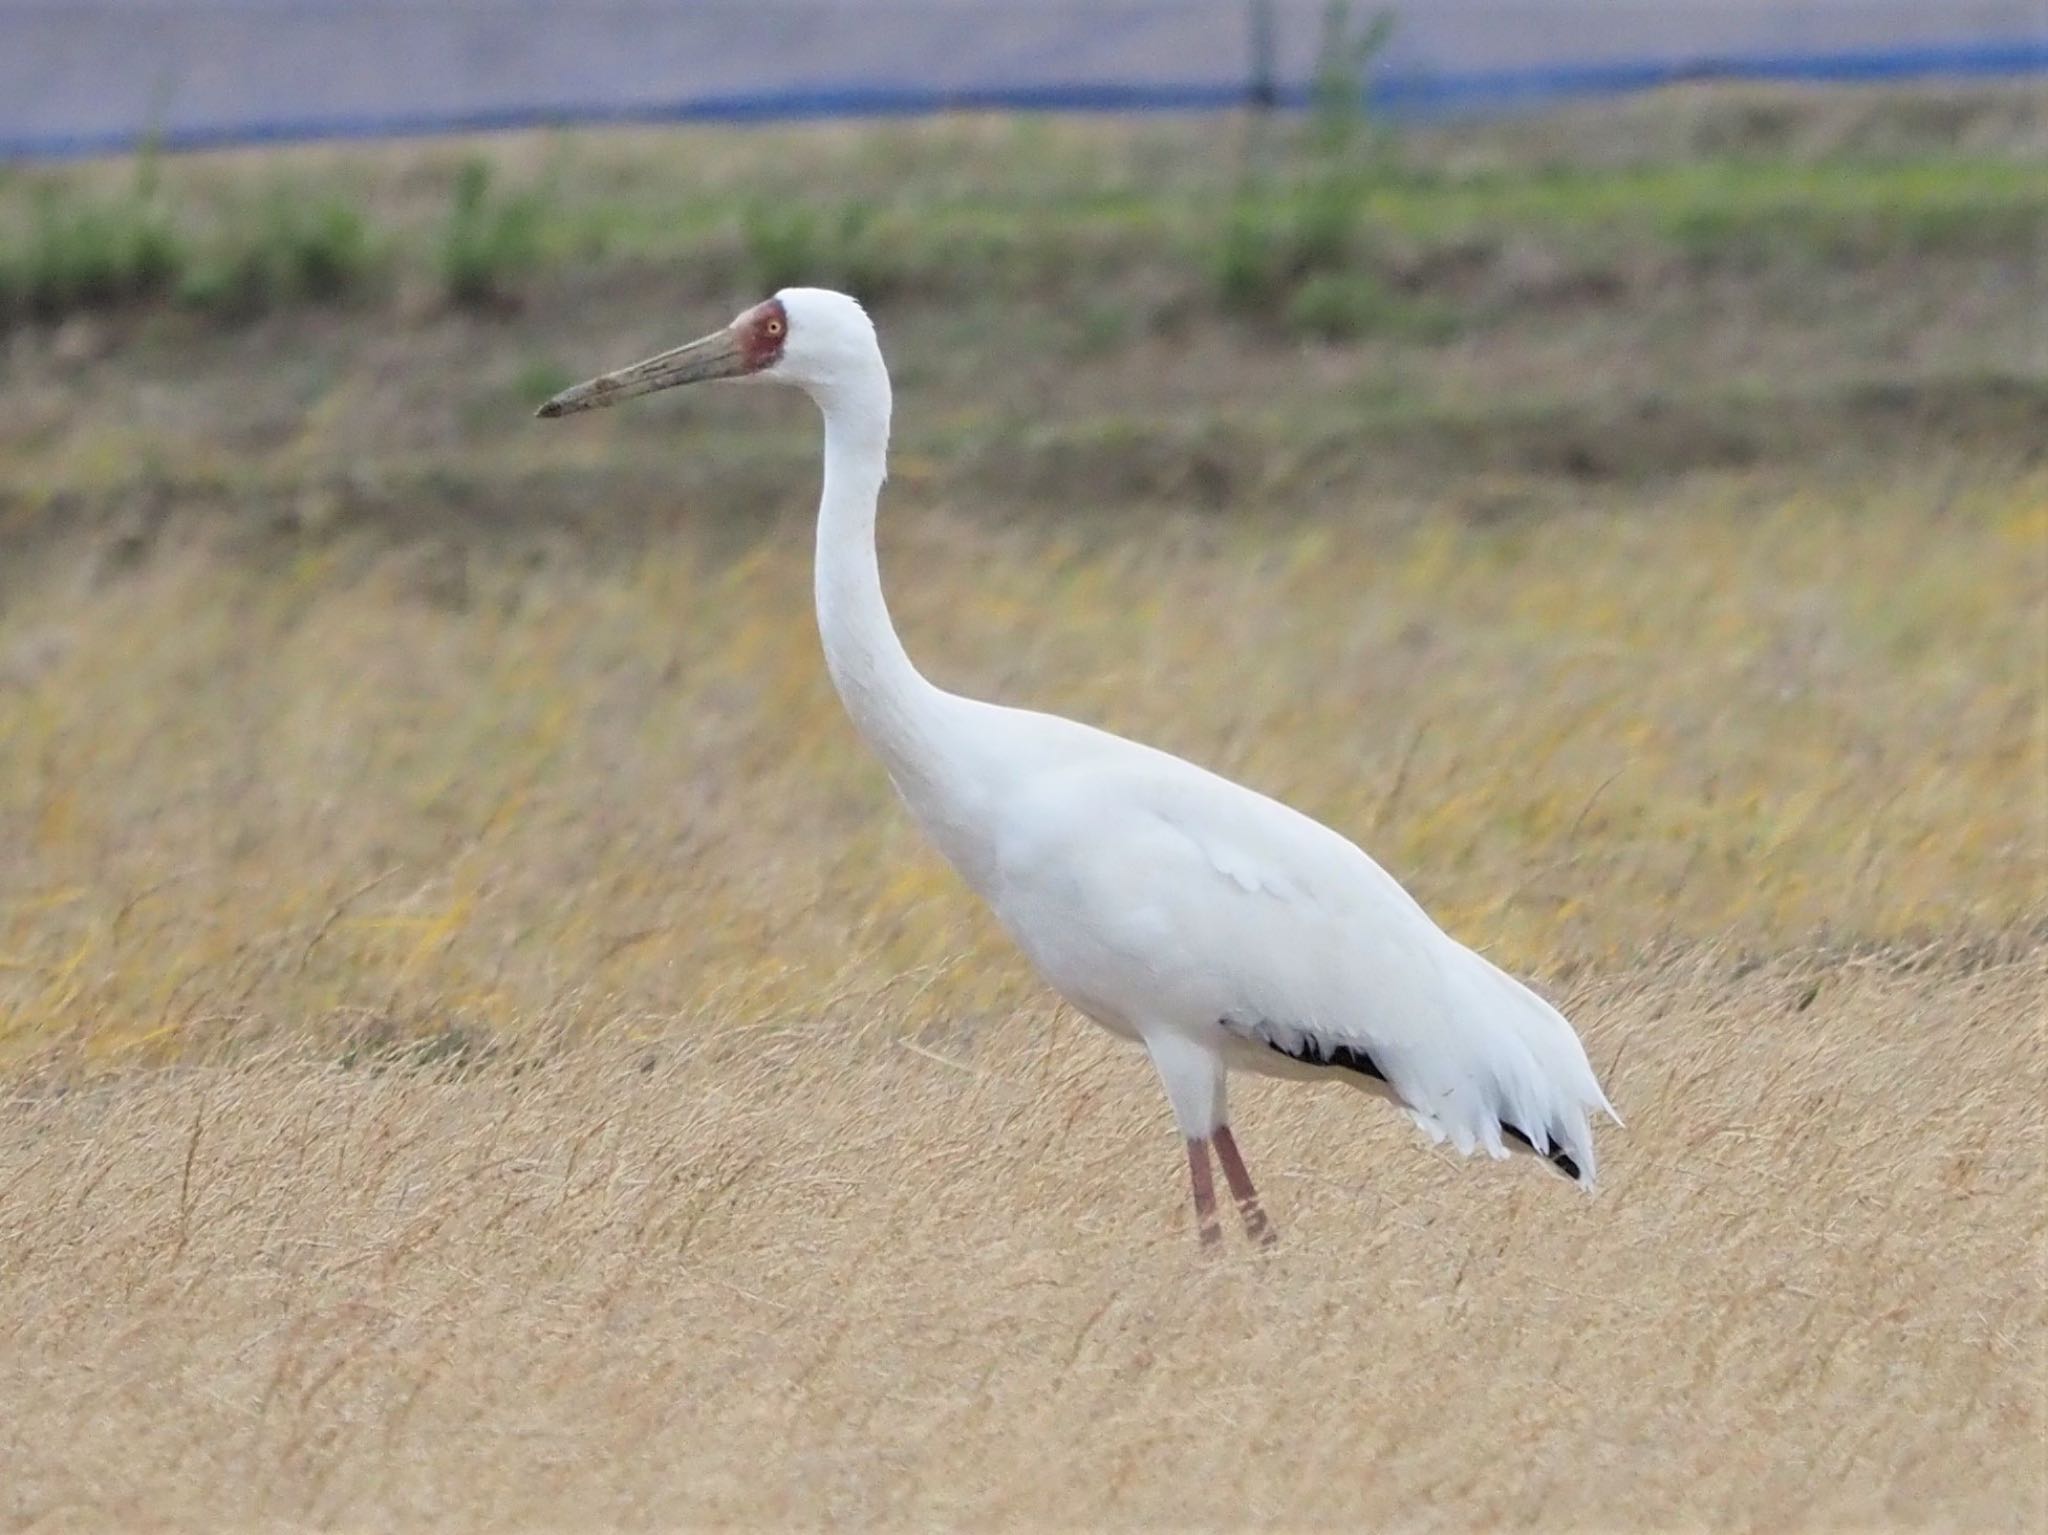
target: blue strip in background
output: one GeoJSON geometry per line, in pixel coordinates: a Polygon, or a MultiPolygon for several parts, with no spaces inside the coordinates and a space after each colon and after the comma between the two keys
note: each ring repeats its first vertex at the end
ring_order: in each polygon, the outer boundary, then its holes
{"type": "MultiPolygon", "coordinates": [[[[578,125],[714,122],[746,124],[825,118],[901,117],[960,111],[1119,113],[1216,111],[1247,106],[1251,92],[1246,81],[1232,80],[1161,85],[1057,84],[944,91],[911,85],[864,85],[696,98],[670,102],[513,107],[463,114],[400,114],[258,121],[181,129],[154,138],[157,148],[187,150],[327,140],[351,140],[519,130],[578,125]]],[[[1866,84],[1928,77],[1991,78],[2048,72],[2048,39],[2014,39],[1943,47],[1553,66],[1508,71],[1386,75],[1372,83],[1371,104],[1392,117],[1413,119],[1510,111],[1580,98],[1616,95],[1702,79],[1866,84]]],[[[65,158],[128,152],[140,146],[142,135],[121,133],[0,138],[0,158],[65,158]]],[[[1309,98],[1305,87],[1281,88],[1277,105],[1299,110],[1309,98]]]]}

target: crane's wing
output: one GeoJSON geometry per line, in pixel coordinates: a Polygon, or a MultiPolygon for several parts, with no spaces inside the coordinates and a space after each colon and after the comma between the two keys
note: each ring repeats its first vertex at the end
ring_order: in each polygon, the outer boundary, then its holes
{"type": "Polygon", "coordinates": [[[1385,871],[1347,839],[1284,805],[1166,755],[1135,748],[1049,777],[1035,786],[1004,845],[998,912],[1048,978],[1085,1007],[1120,1009],[1132,1027],[1221,1031],[1240,1063],[1340,1070],[1379,1080],[1433,1139],[1505,1156],[1507,1140],[1522,1141],[1589,1186],[1594,1168],[1588,1109],[1609,1109],[1574,1031],[1553,1008],[1480,956],[1448,937],[1385,871]]]}

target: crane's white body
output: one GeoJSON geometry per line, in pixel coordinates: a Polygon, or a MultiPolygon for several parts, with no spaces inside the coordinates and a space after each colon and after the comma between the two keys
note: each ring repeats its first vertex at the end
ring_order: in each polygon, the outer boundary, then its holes
{"type": "Polygon", "coordinates": [[[933,738],[952,740],[941,773],[891,770],[903,799],[930,839],[984,899],[1040,975],[1080,1011],[1115,1034],[1145,1044],[1164,1082],[1183,1134],[1203,1139],[1226,1120],[1226,1071],[1326,1080],[1338,1076],[1399,1102],[1432,1139],[1504,1157],[1503,1121],[1570,1152],[1589,1185],[1595,1164],[1587,1110],[1608,1107],[1572,1028],[1548,1003],[1443,932],[1397,882],[1351,841],[1295,810],[1170,755],[1054,716],[978,703],[932,689],[915,711],[933,738]],[[1385,1083],[1300,1060],[1303,1040],[1343,1044],[1371,1057],[1385,1083]]]}
{"type": "Polygon", "coordinates": [[[874,517],[886,465],[891,393],[873,329],[852,301],[811,290],[784,291],[792,347],[816,367],[782,365],[816,397],[826,421],[825,472],[817,534],[816,604],[828,666],[846,706],[930,840],[983,898],[1044,979],[1088,1018],[1146,1046],[1162,1076],[1184,1135],[1203,1138],[1224,1121],[1227,1068],[1290,1076],[1331,1076],[1282,1052],[1306,1036],[1366,1051],[1386,1076],[1383,1086],[1434,1139],[1504,1157],[1503,1121],[1569,1151],[1589,1184],[1595,1164],[1587,1111],[1611,1111],[1572,1028],[1549,1004],[1442,931],[1400,885],[1357,846],[1310,817],[1171,755],[1059,717],[961,698],[933,686],[909,663],[886,612],[875,551],[874,517]]]}
{"type": "MultiPolygon", "coordinates": [[[[1085,1015],[1149,1051],[1191,1149],[1221,1131],[1231,1166],[1224,1092],[1229,1069],[1355,1082],[1395,1101],[1436,1141],[1505,1157],[1504,1126],[1591,1185],[1595,1161],[1588,1111],[1610,1109],[1575,1033],[1556,1009],[1441,930],[1393,878],[1348,839],[1286,806],[1163,752],[1058,717],[966,699],[931,685],[909,661],[890,622],[878,573],[873,521],[884,476],[892,396],[873,328],[854,301],[822,290],[792,289],[776,295],[786,319],[787,350],[760,375],[795,383],[813,395],[825,419],[825,452],[816,559],[816,610],[829,671],[849,712],[930,841],[985,900],[1044,980],[1085,1015]]],[[[1196,1174],[1199,1209],[1207,1180],[1206,1154],[1196,1174]]]]}

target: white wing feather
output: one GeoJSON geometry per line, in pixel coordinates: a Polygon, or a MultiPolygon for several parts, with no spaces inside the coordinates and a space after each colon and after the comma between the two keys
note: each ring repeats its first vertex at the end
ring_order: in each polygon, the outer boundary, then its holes
{"type": "Polygon", "coordinates": [[[1030,717],[1060,730],[1063,765],[1029,774],[1004,816],[988,898],[1009,930],[1055,987],[1104,1024],[1131,1032],[1175,1028],[1229,1054],[1235,1065],[1284,1073],[1307,1039],[1327,1058],[1333,1045],[1366,1055],[1425,1132],[1461,1151],[1508,1155],[1502,1125],[1519,1128],[1544,1153],[1554,1144],[1569,1152],[1589,1187],[1595,1170],[1588,1110],[1612,1112],[1574,1032],[1556,1009],[1443,932],[1393,878],[1348,839],[1288,807],[1169,755],[1045,716],[1030,717]]]}

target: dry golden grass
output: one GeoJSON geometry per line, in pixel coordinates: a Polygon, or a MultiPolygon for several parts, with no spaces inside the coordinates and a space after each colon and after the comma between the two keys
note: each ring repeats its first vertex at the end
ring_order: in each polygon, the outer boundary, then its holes
{"type": "Polygon", "coordinates": [[[1237,1114],[1285,1234],[1277,1252],[1200,1256],[1185,1223],[1179,1149],[1142,1059],[1044,1004],[941,1046],[918,1045],[862,999],[708,1028],[681,1020],[655,1045],[588,1044],[470,1073],[344,1071],[304,1054],[108,1081],[61,1096],[17,1090],[0,1137],[0,1519],[36,1529],[283,1522],[352,1527],[1483,1527],[2037,1528],[2042,1499],[2039,959],[1804,960],[1744,971],[1701,951],[1596,985],[1578,1010],[1631,1128],[1607,1135],[1605,1188],[1589,1202],[1535,1166],[1452,1163],[1360,1095],[1248,1085],[1237,1114]]]}
{"type": "Polygon", "coordinates": [[[1247,1083],[1236,1116],[1286,1238],[1277,1254],[1204,1261],[1187,1231],[1178,1147],[1148,1066],[1049,1003],[908,830],[825,690],[805,607],[806,528],[796,519],[750,544],[688,535],[619,566],[531,570],[343,545],[260,571],[194,542],[131,573],[42,582],[7,611],[0,986],[12,1092],[0,1130],[0,1517],[21,1525],[930,1525],[2025,1527],[2042,1509],[2041,486],[1940,471],[1823,495],[1744,477],[1668,486],[1636,505],[1477,523],[1444,506],[1340,511],[1311,524],[1159,518],[1108,531],[992,525],[903,499],[888,567],[914,647],[958,683],[1071,708],[1216,761],[1359,832],[1460,931],[1564,991],[1630,1127],[1603,1137],[1604,1191],[1589,1203],[1533,1165],[1452,1164],[1370,1099],[1247,1083]]]}
{"type": "MultiPolygon", "coordinates": [[[[917,974],[904,1022],[998,1018],[1037,994],[1005,947],[898,812],[827,687],[808,611],[808,519],[796,514],[744,545],[702,526],[616,566],[528,571],[485,555],[327,544],[273,569],[192,547],[111,579],[56,570],[5,615],[13,684],[0,693],[0,828],[17,848],[0,917],[0,1053],[178,1060],[278,1029],[330,1039],[529,1031],[540,1016],[590,1027],[799,1006],[917,974]]],[[[1902,942],[1999,932],[2040,915],[2044,490],[2039,479],[1968,485],[1942,470],[1819,491],[1739,477],[1695,482],[1574,512],[1476,523],[1443,506],[1353,505],[1308,522],[1140,516],[1119,528],[997,526],[905,497],[888,522],[888,574],[913,651],[966,691],[1062,709],[1211,763],[1359,835],[1458,934],[1553,979],[1620,968],[1661,942],[1902,942]]]]}

